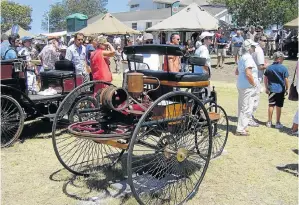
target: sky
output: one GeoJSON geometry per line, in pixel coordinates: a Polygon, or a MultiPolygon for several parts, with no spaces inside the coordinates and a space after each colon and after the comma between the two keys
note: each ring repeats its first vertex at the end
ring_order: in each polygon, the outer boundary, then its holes
{"type": "MultiPolygon", "coordinates": [[[[31,33],[36,34],[48,32],[43,30],[42,31],[41,24],[44,13],[49,10],[49,6],[54,3],[59,2],[61,1],[59,0],[12,0],[15,2],[19,3],[23,5],[27,5],[31,6],[33,10],[32,13],[32,18],[33,20],[31,24],[32,29],[30,31],[31,33]]],[[[128,11],[128,5],[127,7],[128,0],[108,0],[108,4],[106,8],[108,9],[108,12],[113,13],[117,12],[128,11]]]]}

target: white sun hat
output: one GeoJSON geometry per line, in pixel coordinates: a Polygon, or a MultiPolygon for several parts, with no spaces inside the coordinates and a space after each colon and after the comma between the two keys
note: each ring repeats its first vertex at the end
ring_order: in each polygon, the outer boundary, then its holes
{"type": "Polygon", "coordinates": [[[211,37],[215,35],[214,34],[206,31],[205,32],[201,32],[203,33],[198,37],[201,39],[203,39],[207,37],[211,37]]]}

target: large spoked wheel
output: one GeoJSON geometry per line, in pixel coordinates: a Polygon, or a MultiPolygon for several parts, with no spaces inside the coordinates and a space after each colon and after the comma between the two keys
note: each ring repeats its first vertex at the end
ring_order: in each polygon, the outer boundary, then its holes
{"type": "Polygon", "coordinates": [[[54,119],[52,130],[52,140],[55,153],[59,161],[66,169],[75,174],[80,175],[86,175],[95,172],[104,166],[111,165],[116,162],[120,158],[124,151],[123,149],[117,148],[104,144],[98,142],[87,137],[79,137],[69,132],[68,129],[72,124],[80,122],[87,122],[101,119],[101,110],[99,104],[99,99],[95,100],[92,96],[91,91],[94,85],[111,85],[100,81],[93,81],[80,86],[71,92],[63,101],[60,105],[54,119]],[[89,97],[81,97],[88,94],[89,93],[89,97]]]}
{"type": "Polygon", "coordinates": [[[16,100],[9,96],[3,95],[1,95],[1,148],[10,146],[18,139],[22,132],[24,125],[24,113],[20,105],[16,100]]]}
{"type": "Polygon", "coordinates": [[[216,104],[213,104],[207,108],[210,117],[212,128],[212,154],[212,158],[215,158],[221,155],[223,151],[227,141],[228,137],[228,130],[229,124],[227,115],[224,109],[220,106],[216,104]]]}
{"type": "Polygon", "coordinates": [[[127,165],[128,177],[128,181],[134,196],[139,204],[182,204],[194,195],[201,183],[208,167],[211,155],[212,143],[212,135],[211,126],[207,110],[199,99],[195,95],[185,92],[171,92],[159,98],[153,103],[142,117],[136,126],[129,145],[127,165]]]}

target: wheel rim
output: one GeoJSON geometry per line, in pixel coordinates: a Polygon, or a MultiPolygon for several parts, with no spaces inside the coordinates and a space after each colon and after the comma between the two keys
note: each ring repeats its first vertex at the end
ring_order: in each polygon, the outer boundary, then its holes
{"type": "Polygon", "coordinates": [[[170,93],[158,99],[149,109],[140,120],[137,125],[130,143],[127,166],[128,166],[128,179],[134,196],[140,204],[157,204],[161,203],[176,204],[180,204],[190,198],[194,192],[199,186],[204,176],[210,160],[211,152],[211,127],[206,110],[201,102],[192,94],[181,92],[170,93]],[[176,101],[180,104],[186,104],[186,108],[187,112],[182,111],[184,106],[174,106],[170,112],[170,106],[166,104],[168,116],[164,116],[156,125],[151,124],[157,113],[157,108],[162,107],[157,104],[162,101],[176,101]],[[203,128],[208,131],[195,134],[203,128]],[[200,120],[202,125],[199,125],[200,120]]]}
{"type": "Polygon", "coordinates": [[[1,147],[6,147],[12,144],[20,135],[22,131],[24,122],[24,116],[23,111],[18,103],[12,98],[8,96],[1,96],[1,147]]]}
{"type": "Polygon", "coordinates": [[[64,99],[57,112],[53,123],[52,132],[52,140],[55,153],[59,161],[66,169],[75,174],[82,175],[87,175],[100,169],[110,164],[117,162],[124,151],[122,149],[114,148],[108,145],[98,143],[88,138],[79,138],[68,132],[67,128],[76,121],[76,122],[89,121],[93,121],[101,114],[100,111],[92,113],[93,114],[88,113],[78,116],[77,110],[87,108],[98,108],[97,102],[94,98],[88,97],[83,98],[77,102],[73,107],[68,102],[76,102],[76,99],[81,95],[89,91],[94,84],[107,84],[100,82],[89,82],[77,88],[64,99]],[[64,120],[66,113],[71,113],[68,120],[64,120]]]}
{"type": "Polygon", "coordinates": [[[208,111],[211,112],[217,113],[220,117],[220,118],[214,121],[213,120],[211,121],[212,129],[212,134],[213,138],[212,143],[212,158],[215,158],[221,155],[223,151],[227,141],[228,135],[228,118],[226,113],[224,109],[220,106],[214,104],[208,108],[208,111]]]}

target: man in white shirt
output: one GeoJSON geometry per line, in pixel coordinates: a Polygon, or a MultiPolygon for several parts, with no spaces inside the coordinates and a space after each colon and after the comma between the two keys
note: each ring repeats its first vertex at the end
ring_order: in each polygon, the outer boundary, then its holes
{"type": "Polygon", "coordinates": [[[262,35],[258,34],[255,37],[255,42],[259,43],[260,44],[256,46],[255,51],[252,55],[254,61],[258,69],[258,75],[257,92],[255,96],[254,97],[253,111],[250,122],[249,121],[249,126],[253,126],[256,127],[259,125],[254,121],[254,117],[253,115],[257,109],[259,104],[260,98],[260,93],[264,91],[263,90],[262,84],[263,80],[264,72],[267,67],[267,63],[265,61],[264,53],[263,49],[264,49],[266,45],[267,39],[265,36],[260,36],[262,35]]]}
{"type": "Polygon", "coordinates": [[[121,38],[119,36],[115,36],[113,40],[114,45],[117,50],[118,45],[120,48],[121,46],[121,38]]]}
{"type": "Polygon", "coordinates": [[[207,59],[206,60],[206,65],[207,69],[206,69],[203,67],[199,66],[195,66],[194,68],[194,72],[198,73],[202,73],[205,72],[210,73],[211,69],[211,59],[208,48],[212,42],[213,36],[213,34],[208,32],[204,32],[200,35],[199,39],[200,38],[202,42],[202,44],[195,52],[195,56],[196,56],[207,59]]]}
{"type": "Polygon", "coordinates": [[[67,48],[65,59],[72,61],[75,67],[77,76],[78,75],[82,75],[84,80],[84,83],[90,81],[89,74],[86,69],[86,50],[85,46],[83,46],[84,35],[81,33],[77,33],[74,37],[74,44],[73,44],[67,48]]]}

